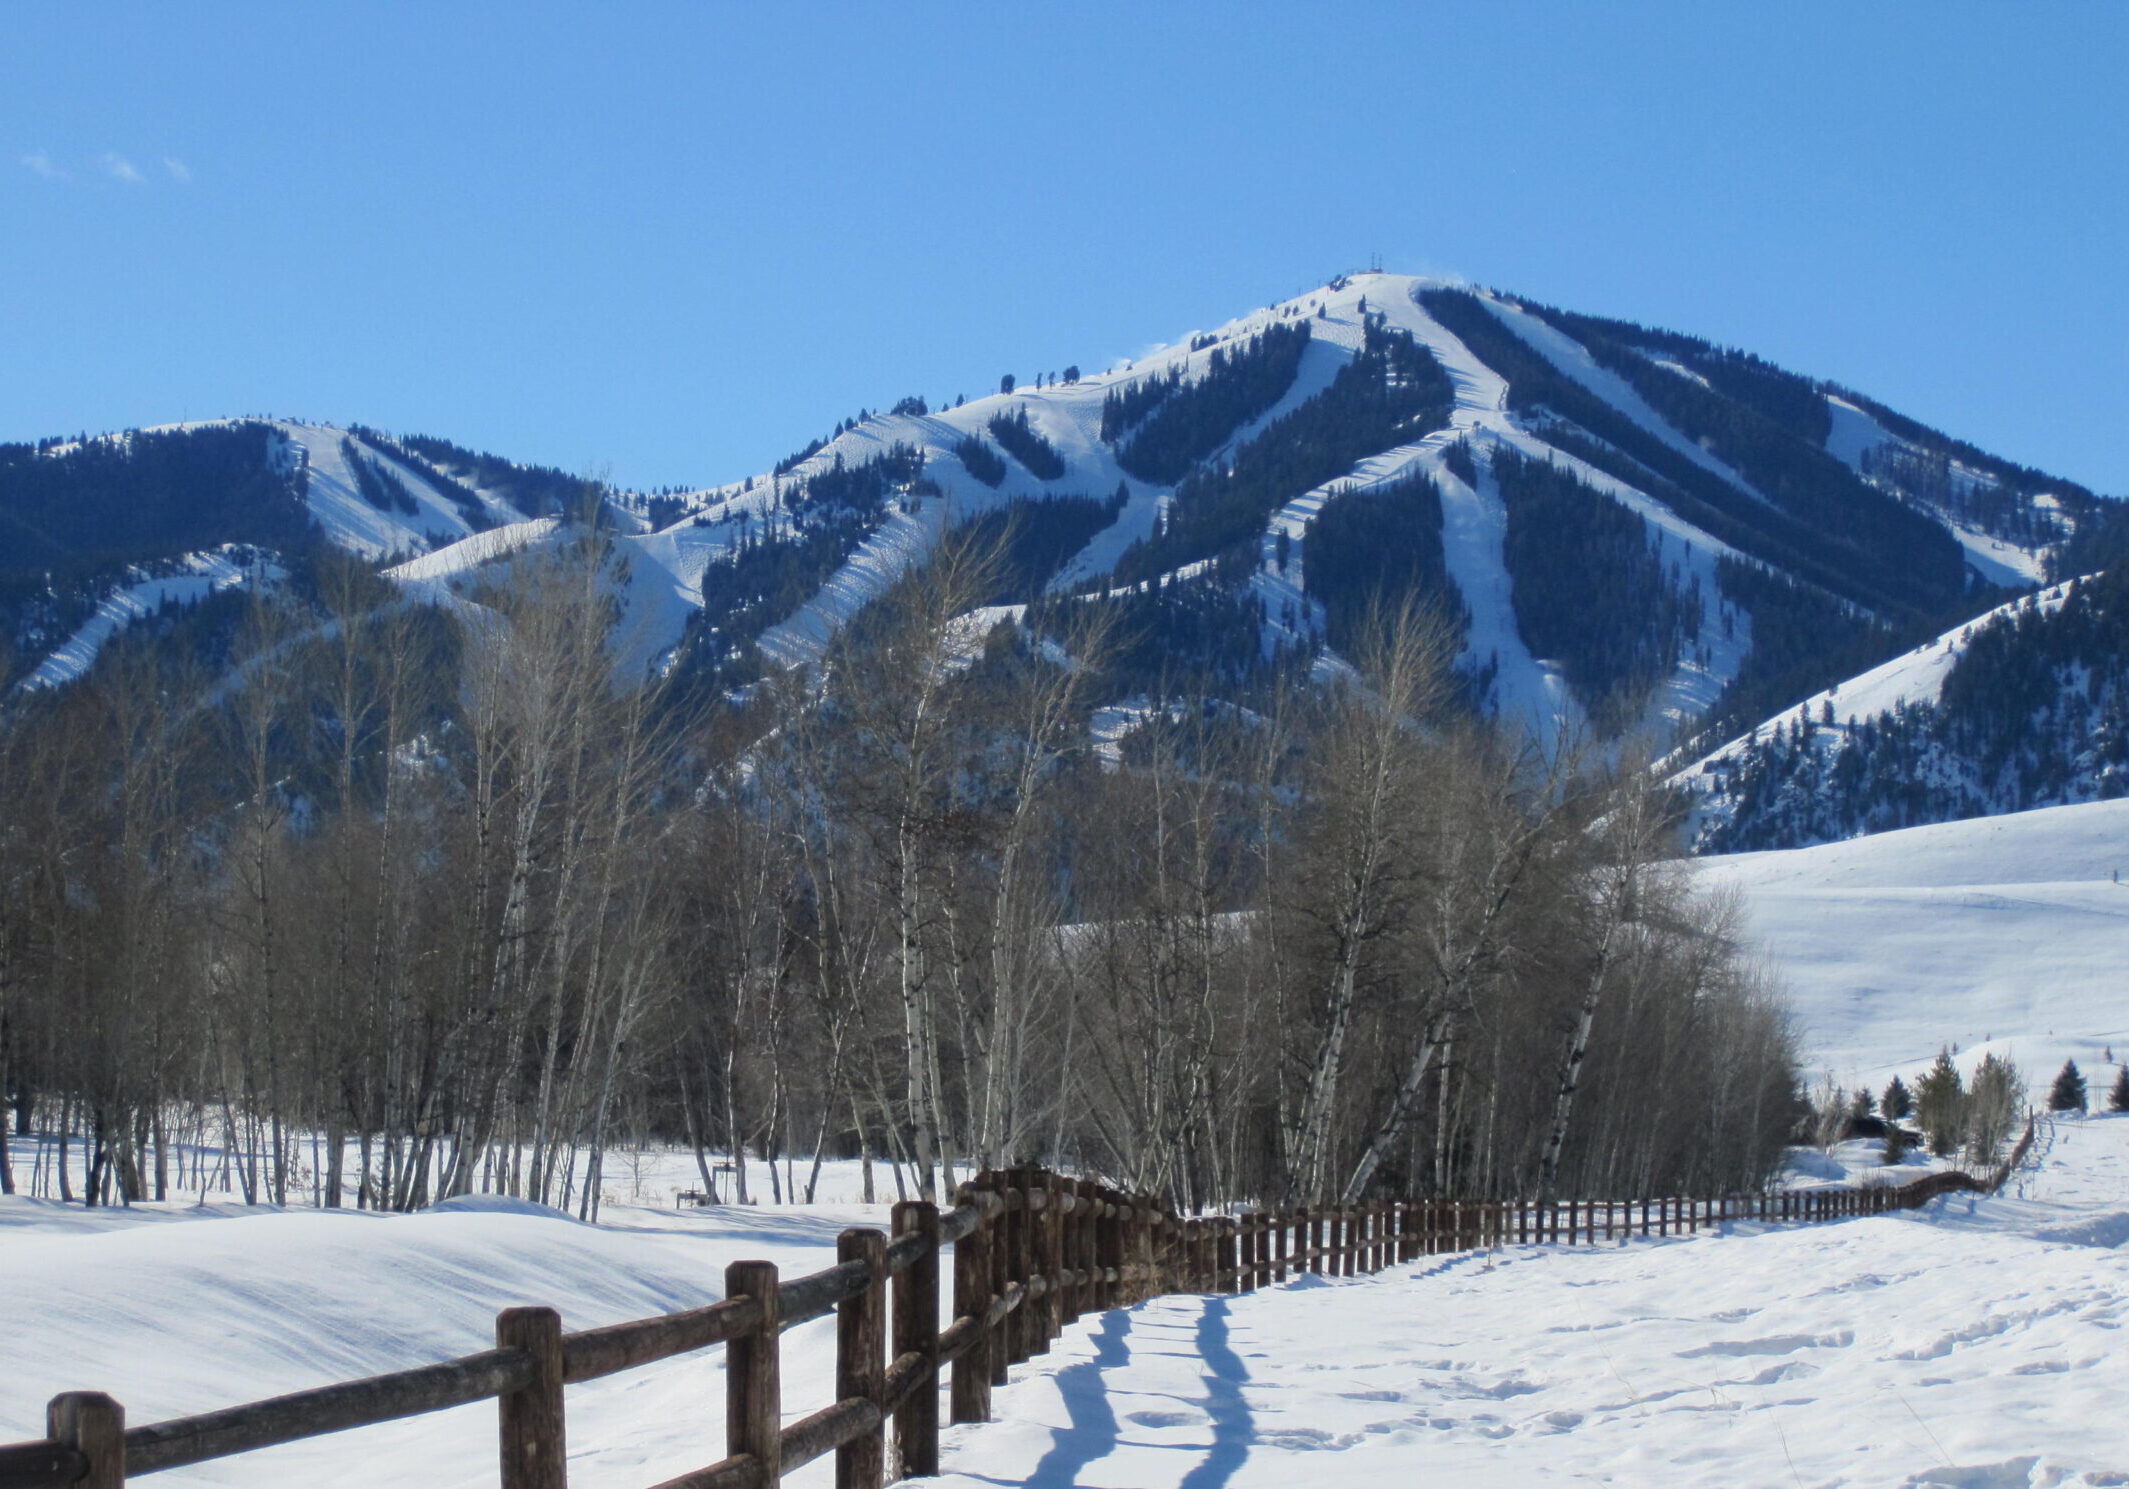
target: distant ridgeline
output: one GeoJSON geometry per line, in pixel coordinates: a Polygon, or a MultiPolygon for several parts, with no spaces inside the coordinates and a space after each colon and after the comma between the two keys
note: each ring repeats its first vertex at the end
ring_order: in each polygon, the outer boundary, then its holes
{"type": "Polygon", "coordinates": [[[1833,697],[1775,720],[1710,768],[1702,785],[1709,797],[1697,846],[1706,852],[1730,852],[1801,846],[1904,827],[2120,796],[2129,792],[2129,559],[2072,585],[2057,608],[2030,598],[1964,631],[1938,697],[1912,700],[1863,720],[1840,717],[1833,697]]]}

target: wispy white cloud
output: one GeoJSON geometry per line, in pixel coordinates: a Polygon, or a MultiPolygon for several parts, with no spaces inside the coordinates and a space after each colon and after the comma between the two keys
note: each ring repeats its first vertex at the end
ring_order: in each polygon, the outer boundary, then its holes
{"type": "Polygon", "coordinates": [[[130,160],[114,152],[106,152],[99,157],[98,165],[103,171],[114,179],[129,185],[145,184],[146,178],[130,160]]]}
{"type": "Polygon", "coordinates": [[[172,179],[181,184],[190,184],[194,178],[190,169],[181,159],[165,155],[163,164],[172,179]]]}
{"type": "Polygon", "coordinates": [[[47,179],[65,179],[67,174],[46,152],[40,150],[30,152],[18,157],[19,164],[37,176],[47,179]]]}

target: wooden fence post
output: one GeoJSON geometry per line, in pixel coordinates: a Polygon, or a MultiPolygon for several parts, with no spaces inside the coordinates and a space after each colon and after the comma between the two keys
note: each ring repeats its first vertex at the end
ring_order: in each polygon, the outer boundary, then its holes
{"type": "Polygon", "coordinates": [[[1290,1230],[1293,1218],[1286,1210],[1274,1211],[1274,1281],[1282,1285],[1288,1281],[1290,1248],[1290,1230]]]}
{"type": "MultiPolygon", "coordinates": [[[[1009,1209],[1001,1209],[982,1233],[986,1240],[990,1285],[995,1293],[1001,1294],[1010,1289],[1012,1260],[1011,1229],[1015,1217],[1009,1209]]],[[[1013,1316],[1008,1314],[990,1332],[984,1349],[990,1386],[1008,1383],[1013,1316]]],[[[1008,1173],[994,1176],[995,1191],[1003,1202],[1008,1201],[1012,1192],[1012,1175],[1008,1173]]]]}
{"type": "Polygon", "coordinates": [[[84,1489],[121,1489],[126,1475],[123,1407],[113,1398],[101,1392],[71,1392],[52,1397],[47,1408],[47,1437],[53,1441],[81,1453],[88,1463],[88,1471],[74,1483],[84,1489]]]}
{"type": "Polygon", "coordinates": [[[926,1252],[895,1278],[893,1321],[896,1358],[913,1353],[923,1358],[922,1383],[895,1414],[895,1438],[899,1477],[935,1475],[938,1470],[938,1423],[939,1213],[936,1205],[926,1201],[898,1202],[891,1213],[896,1236],[915,1234],[926,1239],[926,1252]]]}
{"type": "Polygon", "coordinates": [[[526,1388],[499,1396],[500,1489],[566,1489],[566,1454],[561,1323],[558,1311],[547,1307],[516,1307],[498,1313],[494,1334],[498,1348],[520,1348],[533,1359],[536,1377],[526,1388]]]}
{"type": "MultiPolygon", "coordinates": [[[[1033,1191],[1029,1171],[1015,1168],[1011,1173],[1011,1181],[1021,1200],[1019,1207],[1009,1212],[1007,1232],[1009,1245],[1009,1281],[1026,1284],[1032,1277],[1034,1213],[1030,1207],[1033,1202],[1033,1191]]],[[[1026,1298],[1008,1317],[1005,1322],[1006,1364],[1024,1363],[1031,1355],[1033,1301],[1026,1298]]]]}
{"type": "Polygon", "coordinates": [[[1310,1273],[1320,1275],[1325,1272],[1325,1258],[1323,1253],[1325,1244],[1325,1212],[1319,1207],[1311,1207],[1305,1211],[1308,1227],[1308,1248],[1311,1253],[1306,1267],[1310,1273]]]}
{"type": "Polygon", "coordinates": [[[753,1331],[728,1341],[726,1360],[727,1397],[726,1418],[727,1456],[751,1455],[761,1467],[765,1483],[774,1484],[781,1475],[781,1444],[779,1268],[772,1262],[744,1259],[727,1265],[725,1276],[726,1297],[751,1297],[760,1305],[761,1321],[753,1331]]]}
{"type": "MultiPolygon", "coordinates": [[[[875,1228],[851,1228],[838,1234],[838,1263],[859,1262],[866,1267],[868,1282],[863,1292],[838,1304],[836,1399],[862,1398],[884,1405],[887,1282],[885,1236],[875,1228]]],[[[884,1421],[836,1450],[836,1489],[879,1489],[885,1479],[884,1421]]],[[[989,1401],[987,1338],[982,1338],[956,1365],[954,1380],[954,1421],[987,1421],[989,1401]],[[962,1415],[965,1403],[974,1415],[962,1415]]],[[[965,1244],[975,1274],[988,1275],[982,1264],[987,1255],[980,1230],[957,1244],[956,1270],[957,1300],[962,1277],[962,1249],[965,1244]]]]}
{"type": "Polygon", "coordinates": [[[1039,1352],[1047,1353],[1052,1342],[1061,1335],[1065,1323],[1063,1275],[1065,1260],[1065,1226],[1067,1218],[1061,1204],[1070,1196],[1056,1176],[1045,1174],[1043,1181],[1048,1195],[1042,1234],[1041,1266],[1050,1283],[1044,1296],[1042,1316],[1043,1333],[1039,1343],[1039,1352]]]}

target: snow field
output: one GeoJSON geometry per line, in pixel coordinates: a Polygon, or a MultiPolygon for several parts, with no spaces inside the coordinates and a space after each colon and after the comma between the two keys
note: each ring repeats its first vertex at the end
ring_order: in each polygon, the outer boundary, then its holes
{"type": "Polygon", "coordinates": [[[996,1425],[950,1429],[942,1486],[1121,1489],[1610,1483],[1636,1485],[2017,1486],[2129,1484],[2129,1457],[2115,1428],[2116,1405],[2129,1380],[2120,1331],[2129,1318],[2129,1260],[2111,1248],[2129,1235],[2129,1120],[2062,1124],[2017,1198],[1940,1200],[1924,1213],[1785,1228],[1733,1223],[1719,1235],[1588,1247],[1518,1248],[1411,1263],[1365,1279],[1310,1278],[1242,1297],[1172,1297],[1087,1320],[995,1397],[996,1425]]]}
{"type": "Polygon", "coordinates": [[[1991,1051],[2016,1061],[2038,1101],[2064,1058],[2078,1060],[2095,1106],[2101,1105],[2118,1069],[2105,1058],[2129,1059],[2129,883],[2129,799],[1919,827],[1806,849],[1699,859],[1692,870],[1705,887],[1734,889],[1741,897],[1745,926],[1797,1013],[1807,1076],[1824,1070],[1843,1086],[1881,1089],[1894,1073],[1912,1080],[1941,1046],[1952,1045],[1966,1070],[1991,1051]]]}

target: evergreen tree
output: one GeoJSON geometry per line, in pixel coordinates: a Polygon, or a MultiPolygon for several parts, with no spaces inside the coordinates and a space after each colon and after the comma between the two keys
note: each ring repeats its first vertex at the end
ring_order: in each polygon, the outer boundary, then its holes
{"type": "Polygon", "coordinates": [[[2129,1066],[2124,1066],[2119,1071],[2109,1096],[2109,1110],[2115,1112],[2129,1112],[2129,1066]]]}
{"type": "Polygon", "coordinates": [[[2082,1114],[2087,1106],[2088,1094],[2086,1081],[2073,1060],[2067,1060],[2055,1079],[2049,1095],[2049,1110],[2057,1112],[2072,1111],[2082,1114]]]}
{"type": "Polygon", "coordinates": [[[1881,1108],[1884,1116],[1891,1121],[1904,1120],[1913,1114],[1913,1101],[1910,1091],[1896,1074],[1889,1083],[1882,1097],[1881,1108]]]}
{"type": "Polygon", "coordinates": [[[1915,1115],[1933,1155],[1947,1157],[1956,1152],[1964,1135],[1966,1095],[1962,1079],[1947,1050],[1942,1050],[1931,1067],[1919,1080],[1915,1088],[1915,1115]]]}

